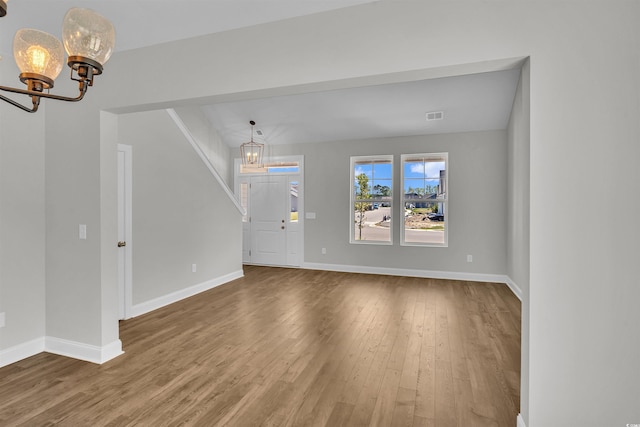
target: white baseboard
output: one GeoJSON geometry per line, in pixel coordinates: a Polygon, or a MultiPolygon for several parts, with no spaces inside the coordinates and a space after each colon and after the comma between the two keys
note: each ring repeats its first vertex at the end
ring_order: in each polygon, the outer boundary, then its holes
{"type": "Polygon", "coordinates": [[[526,425],[523,418],[521,414],[518,414],[517,419],[517,427],[526,427],[526,425]]]}
{"type": "Polygon", "coordinates": [[[304,263],[302,268],[309,269],[335,271],[355,273],[374,274],[414,277],[444,279],[471,281],[503,283],[507,283],[508,277],[505,275],[493,274],[471,273],[443,271],[393,268],[381,267],[359,266],[335,264],[304,263]]]}
{"type": "Polygon", "coordinates": [[[132,317],[139,316],[171,304],[181,300],[195,295],[231,281],[243,277],[243,270],[239,270],[223,276],[180,290],[142,303],[138,304],[132,306],[132,317]]]}
{"type": "Polygon", "coordinates": [[[99,364],[104,363],[122,354],[123,354],[121,340],[116,340],[111,343],[101,347],[83,343],[47,336],[45,339],[45,347],[44,351],[55,354],[73,358],[99,364]]]}
{"type": "MultiPolygon", "coordinates": [[[[45,351],[51,353],[99,364],[104,363],[124,353],[122,349],[122,344],[119,339],[101,347],[54,337],[46,336],[29,341],[4,350],[0,350],[0,368],[45,351]]],[[[133,317],[138,316],[215,287],[236,279],[243,277],[243,271],[239,270],[221,277],[193,286],[147,302],[133,306],[133,317]]]]}
{"type": "Polygon", "coordinates": [[[506,276],[507,281],[506,282],[506,283],[515,295],[520,301],[522,301],[523,295],[521,288],[508,276],[506,276]]]}
{"type": "Polygon", "coordinates": [[[47,352],[99,364],[105,363],[123,353],[121,341],[117,340],[111,343],[101,347],[47,336],[38,338],[18,345],[5,350],[0,351],[0,368],[43,352],[47,352]]]}
{"type": "Polygon", "coordinates": [[[17,345],[4,350],[0,350],[0,367],[6,366],[37,354],[43,352],[45,348],[45,341],[44,337],[40,337],[33,340],[23,343],[17,345]]]}
{"type": "Polygon", "coordinates": [[[346,272],[353,273],[376,274],[428,278],[458,280],[484,282],[501,283],[505,283],[519,300],[522,301],[522,291],[509,276],[497,274],[468,273],[460,272],[408,269],[390,268],[382,267],[359,266],[336,264],[308,263],[304,263],[301,268],[307,269],[346,272]]]}

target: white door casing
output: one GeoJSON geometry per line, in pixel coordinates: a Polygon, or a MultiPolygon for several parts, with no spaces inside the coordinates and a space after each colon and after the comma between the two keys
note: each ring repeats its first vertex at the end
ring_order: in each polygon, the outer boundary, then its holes
{"type": "Polygon", "coordinates": [[[118,309],[119,319],[126,319],[131,317],[132,313],[132,209],[132,148],[130,145],[118,144],[117,151],[117,173],[118,177],[117,182],[117,202],[118,230],[118,242],[113,242],[118,252],[118,309]]]}

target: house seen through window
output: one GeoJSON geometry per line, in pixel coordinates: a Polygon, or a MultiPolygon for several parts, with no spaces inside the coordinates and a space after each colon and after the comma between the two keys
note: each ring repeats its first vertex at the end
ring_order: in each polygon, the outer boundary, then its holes
{"type": "Polygon", "coordinates": [[[446,152],[438,154],[414,154],[401,156],[403,193],[402,198],[402,207],[404,219],[404,225],[401,229],[401,245],[414,245],[447,246],[447,226],[448,208],[447,185],[447,168],[448,156],[446,152]]]}
{"type": "Polygon", "coordinates": [[[368,156],[364,157],[351,157],[351,181],[352,185],[351,198],[351,243],[367,243],[392,244],[392,220],[391,215],[393,204],[392,192],[393,184],[393,156],[368,156]]]}

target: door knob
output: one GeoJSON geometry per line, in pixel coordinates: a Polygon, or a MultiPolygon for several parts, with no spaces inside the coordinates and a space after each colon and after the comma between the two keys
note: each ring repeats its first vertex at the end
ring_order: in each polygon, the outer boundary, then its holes
{"type": "Polygon", "coordinates": [[[126,246],[126,242],[124,241],[119,241],[117,245],[119,247],[124,247],[126,246]]]}

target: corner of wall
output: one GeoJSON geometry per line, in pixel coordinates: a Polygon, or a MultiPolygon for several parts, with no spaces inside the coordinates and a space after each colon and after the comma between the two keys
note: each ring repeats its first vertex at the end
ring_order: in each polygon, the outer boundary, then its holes
{"type": "Polygon", "coordinates": [[[35,355],[44,351],[45,345],[45,341],[44,337],[38,337],[40,338],[33,339],[0,351],[0,368],[11,364],[35,355]]]}
{"type": "Polygon", "coordinates": [[[508,276],[506,276],[506,278],[505,282],[517,298],[522,302],[523,298],[523,293],[521,288],[508,276]]]}
{"type": "Polygon", "coordinates": [[[522,414],[518,414],[517,419],[517,427],[526,427],[525,421],[524,420],[522,414]]]}
{"type": "Polygon", "coordinates": [[[44,338],[44,351],[55,354],[98,364],[102,364],[124,353],[122,350],[122,342],[118,339],[104,346],[95,346],[48,336],[44,338]]]}

